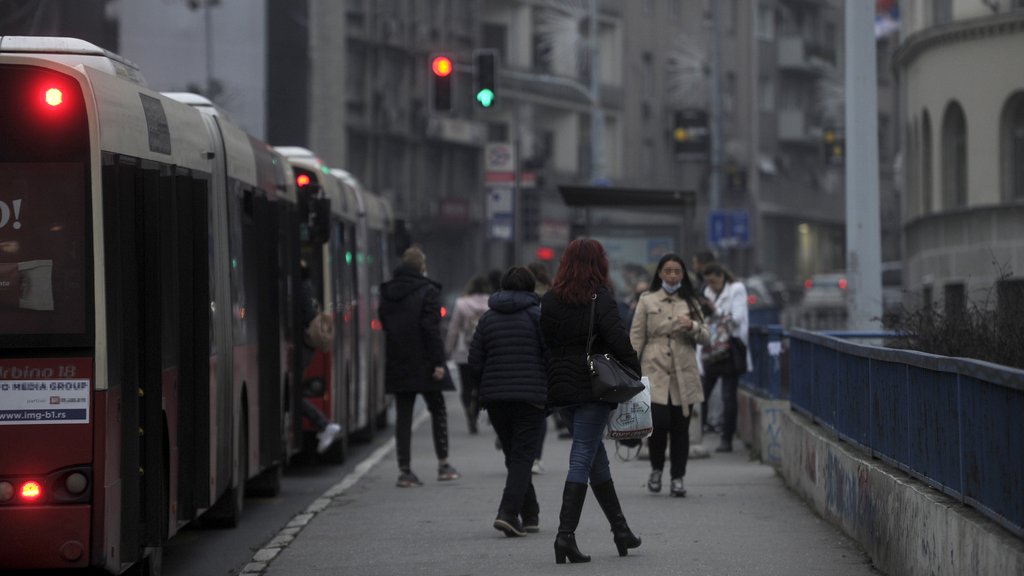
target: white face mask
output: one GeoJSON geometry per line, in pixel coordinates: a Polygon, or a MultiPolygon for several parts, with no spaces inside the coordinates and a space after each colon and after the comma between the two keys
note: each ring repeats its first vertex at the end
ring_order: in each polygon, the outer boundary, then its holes
{"type": "Polygon", "coordinates": [[[663,283],[662,288],[669,294],[673,294],[678,291],[681,286],[681,281],[680,283],[672,284],[663,283]]]}

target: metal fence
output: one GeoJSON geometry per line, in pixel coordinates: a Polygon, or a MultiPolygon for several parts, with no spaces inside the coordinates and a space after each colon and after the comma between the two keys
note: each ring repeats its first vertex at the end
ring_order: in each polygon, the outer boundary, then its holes
{"type": "MultiPolygon", "coordinates": [[[[842,439],[975,508],[1019,536],[1024,538],[1024,371],[983,362],[854,343],[836,337],[794,329],[788,335],[790,400],[792,407],[833,431],[842,439]]],[[[753,385],[770,397],[782,397],[782,386],[775,387],[771,366],[765,368],[763,359],[754,361],[753,385]],[[780,396],[771,395],[778,388],[780,396]]],[[[762,357],[767,342],[783,336],[761,328],[751,331],[751,349],[760,345],[762,357]],[[763,336],[764,344],[754,342],[763,336]]]]}

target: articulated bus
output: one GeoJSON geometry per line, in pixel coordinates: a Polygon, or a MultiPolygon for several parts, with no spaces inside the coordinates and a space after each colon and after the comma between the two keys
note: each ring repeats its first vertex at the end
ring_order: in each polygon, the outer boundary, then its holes
{"type": "MultiPolygon", "coordinates": [[[[359,260],[359,230],[368,226],[371,211],[345,200],[343,186],[333,176],[334,192],[311,195],[296,187],[297,173],[281,153],[250,136],[200,96],[155,93],[132,62],[76,39],[0,36],[0,261],[0,557],[0,570],[99,568],[109,573],[160,574],[162,545],[185,525],[200,517],[228,527],[239,523],[246,493],[276,494],[282,467],[303,447],[304,427],[297,404],[309,393],[298,351],[302,345],[300,260],[317,261],[322,303],[333,314],[338,338],[319,369],[329,379],[332,364],[351,365],[335,394],[340,409],[331,417],[347,421],[348,398],[381,394],[362,376],[379,370],[359,339],[359,322],[374,323],[371,291],[356,281],[340,289],[360,268],[340,266],[348,252],[359,260]],[[354,321],[366,298],[365,315],[354,321]]],[[[386,214],[386,202],[366,194],[386,214]]],[[[389,233],[387,222],[377,225],[381,237],[389,233]]],[[[377,252],[377,263],[386,265],[387,253],[377,252]]]]}

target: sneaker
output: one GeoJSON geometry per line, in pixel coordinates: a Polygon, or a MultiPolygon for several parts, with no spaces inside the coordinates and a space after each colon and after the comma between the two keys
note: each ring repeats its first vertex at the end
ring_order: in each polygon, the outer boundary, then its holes
{"type": "Polygon", "coordinates": [[[327,425],[322,431],[317,434],[318,441],[317,450],[317,454],[322,454],[327,451],[337,438],[341,430],[340,425],[332,422],[327,425]]]}
{"type": "Polygon", "coordinates": [[[532,474],[539,475],[545,473],[545,468],[540,460],[535,460],[532,466],[531,470],[532,474]]]}
{"type": "Polygon", "coordinates": [[[520,522],[518,516],[504,511],[499,511],[498,515],[493,524],[494,528],[504,533],[507,537],[524,536],[527,534],[520,522]]]}
{"type": "Polygon", "coordinates": [[[443,464],[439,466],[438,473],[438,481],[450,481],[458,479],[461,475],[449,464],[443,464]]]}
{"type": "Polygon", "coordinates": [[[715,452],[733,452],[732,444],[731,440],[727,440],[723,438],[720,443],[718,447],[716,447],[715,452]]]}
{"type": "Polygon", "coordinates": [[[647,485],[648,490],[653,493],[657,493],[661,491],[662,487],[662,482],[661,478],[662,474],[662,470],[652,470],[647,485]]]}
{"type": "Polygon", "coordinates": [[[535,533],[539,532],[539,517],[536,515],[522,515],[522,526],[526,533],[535,533]]]}
{"type": "Polygon", "coordinates": [[[670,495],[677,497],[685,497],[686,493],[686,490],[684,486],[683,478],[675,478],[671,480],[670,491],[670,495]]]}
{"type": "Polygon", "coordinates": [[[411,470],[406,469],[401,471],[400,475],[396,483],[396,486],[401,487],[409,487],[422,486],[423,484],[411,470]]]}

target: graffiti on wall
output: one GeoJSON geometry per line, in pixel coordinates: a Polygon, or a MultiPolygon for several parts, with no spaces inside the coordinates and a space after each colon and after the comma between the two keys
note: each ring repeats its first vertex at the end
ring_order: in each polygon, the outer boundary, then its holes
{"type": "Polygon", "coordinates": [[[773,464],[777,464],[781,463],[782,457],[782,446],[781,409],[769,407],[764,410],[763,414],[766,437],[766,452],[765,456],[768,463],[773,464]]]}
{"type": "Polygon", "coordinates": [[[871,499],[869,470],[862,466],[844,466],[841,456],[829,451],[824,464],[824,485],[827,509],[837,517],[841,523],[853,529],[855,533],[862,528],[871,526],[873,522],[873,508],[871,499]]]}

